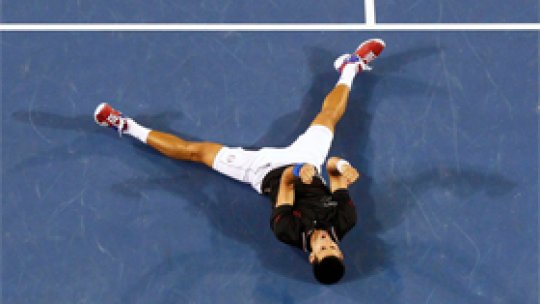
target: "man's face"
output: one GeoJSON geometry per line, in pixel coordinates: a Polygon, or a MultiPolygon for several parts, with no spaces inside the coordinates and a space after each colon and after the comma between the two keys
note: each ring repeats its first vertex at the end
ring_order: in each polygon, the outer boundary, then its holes
{"type": "Polygon", "coordinates": [[[323,230],[316,230],[311,237],[311,247],[312,251],[309,257],[309,261],[313,264],[315,260],[319,261],[328,256],[335,256],[342,260],[343,260],[343,255],[340,249],[330,236],[327,231],[323,230]]]}

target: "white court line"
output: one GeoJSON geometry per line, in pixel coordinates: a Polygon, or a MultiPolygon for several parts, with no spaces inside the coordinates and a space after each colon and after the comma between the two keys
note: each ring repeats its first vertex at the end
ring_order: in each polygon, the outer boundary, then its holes
{"type": "Polygon", "coordinates": [[[375,25],[376,23],[375,1],[376,0],[364,0],[365,8],[365,21],[366,25],[375,25]]]}
{"type": "Polygon", "coordinates": [[[291,24],[287,23],[269,23],[263,24],[241,23],[229,23],[225,24],[217,23],[148,23],[144,24],[140,23],[64,23],[60,24],[48,23],[21,24],[11,23],[0,24],[0,31],[485,31],[540,31],[540,23],[380,23],[371,25],[362,23],[340,23],[336,24],[322,23],[291,24]]]}

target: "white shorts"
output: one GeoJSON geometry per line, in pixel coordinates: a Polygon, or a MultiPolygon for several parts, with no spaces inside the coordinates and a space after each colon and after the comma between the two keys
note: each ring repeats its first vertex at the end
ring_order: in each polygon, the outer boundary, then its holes
{"type": "Polygon", "coordinates": [[[327,157],[330,149],[333,138],[333,133],[329,128],[319,125],[315,125],[309,127],[297,140],[287,147],[283,148],[264,148],[255,151],[251,151],[238,147],[223,147],[218,153],[213,164],[213,168],[217,171],[234,179],[250,184],[257,192],[262,193],[261,188],[264,177],[273,169],[287,165],[299,163],[308,163],[314,165],[321,173],[321,168],[327,157]]]}

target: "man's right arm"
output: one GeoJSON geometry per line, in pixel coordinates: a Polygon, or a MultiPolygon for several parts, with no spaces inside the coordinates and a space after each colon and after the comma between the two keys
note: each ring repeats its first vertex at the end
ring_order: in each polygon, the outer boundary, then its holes
{"type": "Polygon", "coordinates": [[[294,196],[294,183],[295,177],[293,173],[293,167],[291,166],[283,172],[281,179],[275,207],[272,212],[271,227],[276,237],[281,241],[288,244],[301,247],[302,246],[301,229],[301,225],[300,218],[293,212],[294,196]]]}
{"type": "Polygon", "coordinates": [[[293,167],[291,166],[284,170],[281,177],[275,208],[285,205],[289,205],[292,206],[294,203],[294,181],[295,177],[293,173],[293,167]]]}

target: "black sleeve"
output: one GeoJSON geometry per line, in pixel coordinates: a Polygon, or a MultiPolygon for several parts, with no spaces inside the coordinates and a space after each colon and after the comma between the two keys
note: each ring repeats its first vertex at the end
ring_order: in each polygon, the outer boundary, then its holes
{"type": "Polygon", "coordinates": [[[302,248],[302,238],[301,223],[300,218],[293,214],[293,207],[288,205],[283,205],[273,209],[270,223],[273,231],[277,239],[285,243],[302,248]]]}
{"type": "Polygon", "coordinates": [[[354,204],[351,198],[350,198],[348,190],[344,189],[340,189],[335,191],[332,195],[334,201],[338,203],[336,216],[334,224],[338,238],[341,239],[349,230],[355,226],[357,219],[356,209],[354,204]]]}

